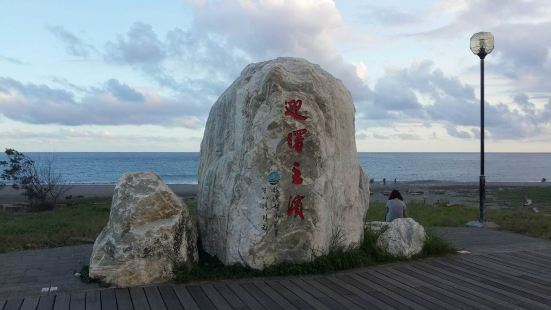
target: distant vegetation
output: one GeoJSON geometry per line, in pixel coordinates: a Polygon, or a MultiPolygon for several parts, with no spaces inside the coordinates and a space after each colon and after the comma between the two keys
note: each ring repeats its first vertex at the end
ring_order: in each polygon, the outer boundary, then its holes
{"type": "Polygon", "coordinates": [[[7,185],[11,185],[15,189],[21,189],[29,201],[31,211],[41,211],[53,209],[59,199],[69,188],[62,186],[63,182],[62,175],[55,170],[53,164],[53,159],[48,160],[41,164],[38,164],[24,154],[13,149],[5,149],[6,161],[0,161],[0,167],[5,168],[0,176],[0,189],[7,185]]]}

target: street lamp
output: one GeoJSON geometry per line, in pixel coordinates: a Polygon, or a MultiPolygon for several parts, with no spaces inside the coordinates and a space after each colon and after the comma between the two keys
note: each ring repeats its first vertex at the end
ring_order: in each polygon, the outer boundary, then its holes
{"type": "Polygon", "coordinates": [[[480,211],[479,220],[481,224],[484,223],[484,211],[485,189],[484,162],[484,58],[494,50],[494,36],[489,32],[478,32],[471,37],[470,42],[470,48],[472,52],[480,58],[481,86],[480,99],[481,97],[481,128],[480,132],[481,142],[481,156],[480,175],[479,184],[480,206],[480,211]]]}

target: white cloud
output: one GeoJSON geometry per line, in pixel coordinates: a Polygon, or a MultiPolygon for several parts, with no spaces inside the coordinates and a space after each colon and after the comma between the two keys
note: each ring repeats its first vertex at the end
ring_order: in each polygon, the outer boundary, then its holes
{"type": "Polygon", "coordinates": [[[112,78],[99,87],[93,87],[85,90],[78,100],[74,93],[63,89],[51,88],[45,85],[27,84],[8,78],[0,78],[0,113],[13,120],[36,124],[56,124],[76,126],[90,124],[98,125],[155,124],[168,127],[181,126],[191,128],[198,128],[202,122],[198,117],[203,117],[207,114],[206,106],[190,97],[180,96],[176,98],[167,98],[150,89],[137,90],[112,78]]]}

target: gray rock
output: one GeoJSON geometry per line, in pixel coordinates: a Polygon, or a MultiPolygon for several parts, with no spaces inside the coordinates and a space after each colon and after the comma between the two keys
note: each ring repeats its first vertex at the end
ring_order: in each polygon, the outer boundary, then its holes
{"type": "Polygon", "coordinates": [[[382,226],[381,233],[378,238],[376,244],[379,249],[391,256],[409,258],[421,252],[426,240],[426,234],[424,228],[411,218],[399,218],[382,226]]]}
{"type": "Polygon", "coordinates": [[[109,221],[95,241],[90,262],[90,277],[97,279],[122,287],[155,283],[170,280],[173,276],[173,263],[194,263],[198,260],[197,245],[197,232],[195,224],[187,207],[158,176],[152,173],[128,173],[123,175],[115,188],[112,203],[109,221]]]}
{"type": "Polygon", "coordinates": [[[363,224],[369,201],[369,183],[357,160],[354,129],[355,108],[350,93],[341,82],[319,67],[303,59],[279,58],[275,60],[248,65],[238,79],[224,92],[211,109],[202,143],[198,179],[199,186],[198,201],[199,226],[202,244],[206,252],[216,256],[225,264],[237,263],[258,269],[281,262],[301,262],[310,260],[314,253],[323,253],[337,240],[342,246],[357,243],[363,238],[363,224]]]}
{"type": "Polygon", "coordinates": [[[384,229],[382,228],[386,229],[386,227],[389,223],[390,222],[376,221],[365,222],[365,229],[367,229],[373,232],[374,233],[379,233],[384,229]]]}

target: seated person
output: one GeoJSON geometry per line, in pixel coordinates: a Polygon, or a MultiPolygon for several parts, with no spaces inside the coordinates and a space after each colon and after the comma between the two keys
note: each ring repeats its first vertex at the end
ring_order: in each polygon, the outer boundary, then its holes
{"type": "Polygon", "coordinates": [[[389,196],[389,198],[386,204],[387,213],[386,214],[386,222],[390,222],[397,218],[403,218],[407,217],[406,209],[406,205],[403,201],[403,197],[398,190],[392,190],[389,196]]]}

